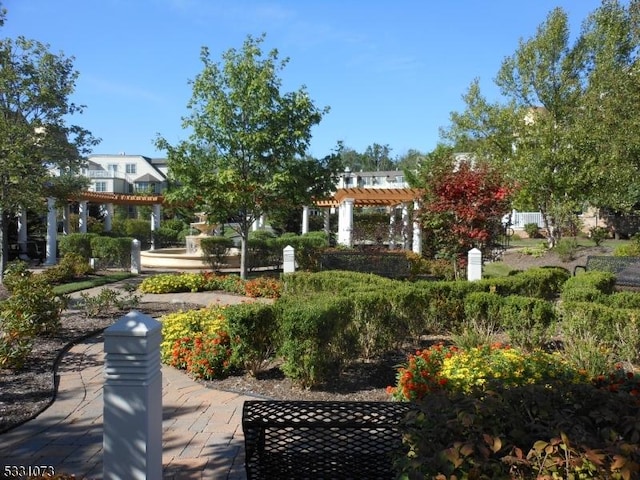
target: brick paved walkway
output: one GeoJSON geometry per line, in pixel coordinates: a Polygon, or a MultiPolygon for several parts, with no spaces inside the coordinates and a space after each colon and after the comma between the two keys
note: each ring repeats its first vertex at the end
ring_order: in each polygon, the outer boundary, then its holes
{"type": "MultiPolygon", "coordinates": [[[[102,396],[104,355],[102,336],[97,336],[75,345],[64,355],[57,372],[59,383],[57,396],[53,404],[36,418],[0,436],[0,479],[6,465],[25,466],[52,465],[56,472],[76,475],[78,479],[102,480],[103,404],[102,396]]],[[[163,479],[215,479],[242,480],[246,478],[244,470],[244,449],[241,419],[243,402],[250,397],[205,388],[178,370],[163,365],[163,479]]],[[[190,293],[187,302],[210,303],[212,297],[198,297],[190,293]]]]}

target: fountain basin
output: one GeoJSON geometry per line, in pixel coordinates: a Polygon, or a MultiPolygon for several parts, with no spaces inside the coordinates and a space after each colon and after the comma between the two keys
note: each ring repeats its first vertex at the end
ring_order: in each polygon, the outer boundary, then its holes
{"type": "MultiPolygon", "coordinates": [[[[188,253],[186,248],[162,248],[164,249],[147,250],[140,252],[141,263],[141,267],[152,268],[162,268],[182,270],[189,269],[206,269],[210,270],[211,266],[204,262],[200,253],[188,253]]],[[[240,265],[240,256],[232,249],[231,254],[224,257],[223,264],[217,267],[221,269],[239,269],[240,265]]]]}

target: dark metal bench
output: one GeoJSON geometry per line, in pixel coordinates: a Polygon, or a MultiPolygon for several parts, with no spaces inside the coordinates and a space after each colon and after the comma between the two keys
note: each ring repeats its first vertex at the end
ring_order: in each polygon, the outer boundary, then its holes
{"type": "Polygon", "coordinates": [[[577,265],[574,269],[574,277],[579,269],[586,271],[604,271],[614,273],[616,277],[616,285],[636,287],[640,287],[640,257],[626,256],[588,256],[585,265],[577,265]]]}
{"type": "Polygon", "coordinates": [[[245,466],[248,480],[265,479],[396,479],[393,469],[393,455],[402,450],[402,436],[399,425],[411,408],[410,403],[392,402],[263,401],[258,400],[244,402],[242,421],[245,440],[245,466]]]}

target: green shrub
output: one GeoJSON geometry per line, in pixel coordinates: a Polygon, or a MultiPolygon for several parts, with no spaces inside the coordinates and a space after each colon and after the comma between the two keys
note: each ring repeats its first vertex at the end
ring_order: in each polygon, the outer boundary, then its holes
{"type": "Polygon", "coordinates": [[[202,251],[202,255],[206,263],[213,269],[219,268],[223,263],[224,258],[228,249],[233,248],[234,244],[233,240],[231,238],[216,236],[206,237],[201,239],[200,244],[202,251]]]}
{"type": "Polygon", "coordinates": [[[635,234],[627,243],[618,246],[614,249],[613,256],[640,256],[640,234],[635,234]]]}
{"type": "Polygon", "coordinates": [[[356,350],[355,345],[356,341],[348,332],[350,302],[345,297],[325,296],[313,296],[302,302],[295,298],[283,297],[277,302],[277,315],[281,329],[280,354],[284,360],[282,371],[299,386],[308,388],[319,384],[340,373],[346,361],[354,357],[356,350]]]}
{"type": "Polygon", "coordinates": [[[54,295],[52,286],[44,276],[38,275],[21,275],[13,278],[9,273],[9,284],[12,295],[0,304],[0,318],[6,319],[11,318],[22,323],[20,330],[34,335],[54,333],[59,328],[61,315],[68,303],[68,298],[54,295]]]}
{"type": "Polygon", "coordinates": [[[246,260],[248,269],[251,271],[261,267],[266,267],[278,265],[281,255],[278,251],[273,242],[275,235],[268,231],[264,230],[259,230],[250,233],[247,243],[247,256],[246,260]]]}
{"type": "Polygon", "coordinates": [[[561,297],[563,300],[569,291],[576,289],[593,289],[603,294],[610,294],[614,292],[616,279],[614,274],[610,272],[599,271],[593,270],[571,277],[563,284],[562,289],[561,297]]]}
{"type": "Polygon", "coordinates": [[[58,247],[61,255],[64,256],[71,253],[79,254],[88,262],[90,258],[94,256],[92,252],[91,243],[91,239],[97,237],[98,235],[94,233],[74,233],[62,236],[58,240],[58,247]]]}
{"type": "Polygon", "coordinates": [[[585,370],[592,376],[596,376],[611,371],[618,362],[627,362],[635,365],[640,358],[640,320],[637,309],[619,309],[600,304],[581,302],[562,302],[559,309],[560,315],[560,333],[562,334],[564,355],[579,368],[585,370]]]}
{"type": "Polygon", "coordinates": [[[319,271],[320,267],[319,261],[321,252],[329,246],[329,242],[326,233],[322,232],[310,232],[303,235],[285,234],[278,238],[272,240],[272,244],[278,255],[278,263],[282,263],[282,252],[285,247],[290,246],[294,248],[295,259],[298,269],[305,271],[319,271]]]}
{"type": "Polygon", "coordinates": [[[562,262],[569,262],[575,259],[576,254],[578,247],[578,243],[576,238],[561,238],[557,243],[554,248],[559,257],[562,262]]]}
{"type": "Polygon", "coordinates": [[[556,314],[552,303],[541,299],[511,295],[505,298],[500,310],[500,325],[503,331],[507,333],[512,344],[527,351],[531,351],[543,347],[551,336],[549,329],[556,321],[556,314]]]}
{"type": "Polygon", "coordinates": [[[125,228],[125,233],[127,237],[131,237],[136,239],[140,241],[144,248],[150,244],[151,236],[151,225],[149,220],[133,219],[127,219],[124,224],[125,228]]]}
{"type": "Polygon", "coordinates": [[[640,309],[640,292],[620,291],[622,292],[614,292],[613,294],[601,297],[601,301],[611,308],[632,309],[640,309]]]}
{"type": "Polygon", "coordinates": [[[600,246],[606,239],[610,237],[610,233],[608,229],[604,227],[600,227],[596,226],[597,227],[592,227],[589,231],[589,238],[594,242],[596,246],[600,246]]]}
{"type": "Polygon", "coordinates": [[[227,320],[227,326],[231,341],[232,355],[232,363],[241,367],[251,375],[254,376],[262,370],[267,361],[271,359],[277,350],[278,343],[278,326],[272,305],[257,302],[232,305],[225,308],[225,316],[227,320]]]}
{"type": "Polygon", "coordinates": [[[523,228],[528,237],[533,239],[541,237],[540,230],[537,223],[526,223],[523,228]]]}
{"type": "Polygon", "coordinates": [[[356,354],[360,357],[367,359],[379,356],[400,345],[406,338],[408,334],[408,329],[399,318],[395,315],[386,290],[375,290],[363,292],[355,292],[348,297],[350,305],[350,322],[348,327],[351,335],[357,340],[356,354]]]}
{"type": "Polygon", "coordinates": [[[83,277],[89,274],[92,270],[92,269],[89,263],[84,257],[77,253],[68,253],[60,259],[58,264],[47,268],[42,275],[52,284],[59,284],[69,282],[77,278],[83,277]]]}
{"type": "Polygon", "coordinates": [[[32,326],[35,322],[31,315],[16,315],[9,311],[5,312],[0,302],[0,369],[18,369],[22,367],[32,350],[34,335],[32,326]]]}
{"type": "Polygon", "coordinates": [[[129,268],[130,264],[132,243],[135,238],[127,237],[115,237],[100,236],[91,239],[91,244],[93,256],[99,259],[100,266],[105,267],[129,268]]]}

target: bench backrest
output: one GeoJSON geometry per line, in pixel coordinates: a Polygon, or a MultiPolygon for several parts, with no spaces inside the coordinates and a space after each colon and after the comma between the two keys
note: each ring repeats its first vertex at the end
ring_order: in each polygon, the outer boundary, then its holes
{"type": "Polygon", "coordinates": [[[390,479],[395,477],[393,473],[393,454],[402,449],[402,435],[398,426],[411,408],[410,404],[397,402],[327,402],[305,401],[245,401],[242,422],[245,439],[245,463],[248,479],[284,478],[289,479],[302,478],[309,479],[320,478],[343,479],[365,478],[370,479],[390,479]]]}
{"type": "Polygon", "coordinates": [[[624,286],[640,286],[640,257],[630,256],[587,256],[586,269],[590,270],[607,271],[615,274],[616,278],[616,284],[624,286]]]}

